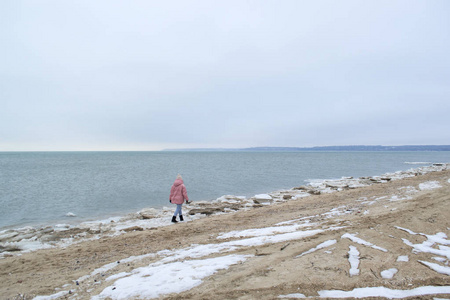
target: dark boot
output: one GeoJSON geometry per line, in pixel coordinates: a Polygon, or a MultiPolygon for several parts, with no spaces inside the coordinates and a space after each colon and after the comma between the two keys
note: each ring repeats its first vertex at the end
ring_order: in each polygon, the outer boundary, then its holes
{"type": "Polygon", "coordinates": [[[172,218],[172,222],[175,223],[179,222],[176,220],[176,216],[173,216],[172,218]]]}
{"type": "Polygon", "coordinates": [[[184,221],[184,220],[182,215],[178,216],[180,217],[180,221],[184,221]]]}

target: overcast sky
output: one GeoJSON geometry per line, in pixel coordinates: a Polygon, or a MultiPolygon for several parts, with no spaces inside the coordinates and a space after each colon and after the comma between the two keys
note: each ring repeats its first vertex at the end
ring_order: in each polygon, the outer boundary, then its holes
{"type": "Polygon", "coordinates": [[[82,1],[4,0],[0,10],[0,151],[29,150],[158,150],[167,148],[218,147],[360,145],[450,144],[450,0],[302,1],[132,1],[94,0],[82,1]]]}

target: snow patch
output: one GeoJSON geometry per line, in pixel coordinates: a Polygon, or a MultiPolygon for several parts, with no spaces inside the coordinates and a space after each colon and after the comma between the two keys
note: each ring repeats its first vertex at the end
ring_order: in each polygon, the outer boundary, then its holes
{"type": "Polygon", "coordinates": [[[32,299],[34,300],[48,300],[59,299],[57,298],[65,296],[69,294],[69,291],[63,291],[56,293],[52,295],[46,296],[37,296],[32,299]]]}
{"type": "Polygon", "coordinates": [[[430,253],[441,256],[446,257],[450,260],[450,248],[445,246],[439,245],[439,249],[433,248],[433,246],[435,243],[447,245],[450,241],[446,240],[446,235],[443,233],[439,233],[433,236],[429,235],[425,235],[428,239],[421,244],[414,244],[408,240],[403,238],[403,242],[407,245],[413,248],[413,253],[420,253],[418,252],[430,253]]]}
{"type": "Polygon", "coordinates": [[[292,199],[295,200],[311,196],[311,194],[307,193],[300,193],[296,194],[292,199]]]}
{"type": "Polygon", "coordinates": [[[244,196],[238,196],[226,195],[218,198],[214,201],[212,202],[220,202],[224,203],[224,202],[232,204],[240,203],[246,200],[246,197],[244,196]]]}
{"type": "Polygon", "coordinates": [[[342,234],[341,238],[347,238],[356,243],[370,247],[384,252],[388,252],[386,249],[379,247],[373,244],[355,236],[351,234],[347,233],[343,235],[342,234]]]}
{"type": "Polygon", "coordinates": [[[246,237],[253,237],[270,235],[284,233],[293,232],[297,230],[302,227],[310,226],[310,224],[306,224],[308,225],[293,225],[289,226],[269,227],[255,229],[251,229],[239,231],[232,231],[227,233],[223,233],[218,236],[217,239],[237,238],[246,237]]]}
{"type": "MultiPolygon", "coordinates": [[[[88,275],[81,277],[76,281],[81,282],[82,282],[89,278],[98,274],[105,273],[113,269],[119,265],[117,262],[113,262],[115,263],[110,263],[103,266],[92,271],[90,275],[88,275]]],[[[148,253],[150,254],[146,254],[138,256],[132,256],[127,258],[120,261],[122,263],[128,263],[144,259],[144,258],[153,257],[156,255],[153,253],[148,253]]]]}
{"type": "Polygon", "coordinates": [[[303,294],[299,293],[292,293],[294,294],[282,295],[278,296],[278,298],[305,298],[307,297],[303,294]]]}
{"type": "Polygon", "coordinates": [[[156,254],[167,258],[162,259],[161,262],[166,263],[189,258],[198,258],[213,254],[234,251],[242,247],[249,247],[282,242],[299,239],[318,234],[325,230],[310,230],[308,231],[299,231],[290,233],[280,234],[272,236],[266,236],[256,237],[220,243],[221,244],[215,244],[193,245],[187,248],[175,251],[167,250],[160,251],[156,254]]]}
{"type": "Polygon", "coordinates": [[[192,260],[165,264],[155,263],[148,266],[133,270],[127,277],[119,279],[113,285],[106,288],[97,296],[92,297],[93,300],[97,300],[109,298],[114,300],[135,298],[155,298],[172,293],[180,293],[191,289],[201,284],[203,279],[214,274],[220,270],[229,268],[232,265],[245,261],[250,255],[230,255],[226,256],[199,260],[192,260]]]}
{"type": "Polygon", "coordinates": [[[413,198],[410,196],[405,196],[403,197],[401,196],[394,195],[388,200],[392,202],[407,200],[411,200],[413,198]]]}
{"type": "Polygon", "coordinates": [[[350,249],[348,253],[349,254],[349,258],[348,259],[351,267],[349,271],[350,275],[350,276],[354,276],[359,275],[360,270],[358,269],[359,263],[359,252],[356,247],[352,246],[349,246],[350,249]]]}
{"type": "Polygon", "coordinates": [[[424,190],[430,190],[440,188],[442,187],[439,183],[438,181],[429,181],[427,182],[426,182],[419,184],[419,189],[423,191],[424,190]]]}
{"type": "MultiPolygon", "coordinates": [[[[376,287],[356,288],[350,291],[334,290],[323,290],[318,292],[320,298],[362,298],[375,297],[393,299],[398,299],[410,297],[415,297],[429,295],[450,294],[450,286],[424,286],[409,290],[399,290],[391,289],[384,287],[376,287]]],[[[303,296],[295,296],[298,295],[303,295],[301,294],[288,294],[290,295],[279,296],[279,298],[307,298],[303,296]]],[[[308,297],[311,298],[318,298],[316,297],[308,297]]],[[[435,300],[440,299],[438,298],[434,298],[435,300]]]]}
{"type": "MultiPolygon", "coordinates": [[[[446,246],[450,244],[450,241],[447,240],[447,236],[444,232],[440,232],[434,235],[428,235],[421,233],[416,233],[408,229],[397,227],[395,227],[401,230],[405,231],[412,235],[420,235],[424,236],[428,239],[420,244],[414,244],[408,240],[402,237],[403,243],[413,248],[412,252],[417,254],[421,252],[435,254],[443,257],[434,257],[432,258],[440,262],[446,262],[450,257],[450,247],[446,246]],[[436,243],[439,249],[436,249],[435,245],[436,243]]],[[[420,263],[441,274],[450,275],[450,267],[444,266],[434,263],[419,260],[420,263]]]]}
{"type": "Polygon", "coordinates": [[[300,257],[302,256],[316,251],[330,246],[336,244],[337,241],[335,240],[328,240],[309,250],[295,257],[300,257]]]}
{"type": "Polygon", "coordinates": [[[409,260],[408,256],[400,256],[397,258],[397,262],[408,262],[409,260]]]}
{"type": "Polygon", "coordinates": [[[431,258],[437,261],[442,263],[446,263],[447,261],[445,258],[441,257],[433,257],[431,258]]]}
{"type": "Polygon", "coordinates": [[[416,233],[408,229],[397,226],[393,226],[398,229],[406,232],[412,235],[418,235],[418,233],[416,233]]]}
{"type": "Polygon", "coordinates": [[[402,191],[403,191],[408,194],[413,194],[418,192],[418,191],[415,187],[411,186],[404,186],[406,187],[401,187],[397,190],[402,191]]]}
{"type": "MultiPolygon", "coordinates": [[[[316,230],[299,231],[269,236],[261,236],[216,244],[192,245],[187,248],[175,250],[163,250],[156,253],[150,253],[139,256],[134,256],[121,260],[121,263],[126,263],[145,258],[159,256],[163,258],[149,266],[153,267],[162,266],[174,266],[175,263],[188,259],[198,259],[213,254],[234,251],[243,247],[249,247],[300,239],[306,237],[315,235],[325,231],[324,229],[318,229],[316,230]]],[[[128,278],[138,278],[137,282],[147,282],[146,275],[131,277],[135,274],[139,274],[147,272],[141,268],[132,271],[129,273],[124,272],[112,275],[106,281],[116,280],[122,282],[127,287],[128,278]]],[[[103,266],[95,270],[89,275],[83,276],[77,280],[81,282],[97,274],[104,273],[116,267],[118,264],[115,262],[103,266]]],[[[117,288],[113,289],[117,285],[113,285],[104,290],[104,294],[99,295],[96,299],[104,299],[103,295],[107,295],[113,299],[123,299],[121,298],[114,298],[112,294],[122,295],[117,292],[117,288]]],[[[189,263],[180,266],[189,269],[190,274],[197,271],[196,267],[199,261],[192,261],[192,265],[189,263]]],[[[202,278],[209,275],[202,275],[205,269],[200,269],[199,274],[195,273],[197,278],[202,278]]],[[[331,227],[326,230],[334,230],[340,228],[331,227]]],[[[134,288],[130,287],[125,294],[126,295],[134,288]]],[[[192,280],[188,278],[187,281],[191,282],[192,280]]],[[[222,257],[226,262],[226,257],[222,257]]],[[[208,260],[203,261],[208,262],[208,260]]]]}
{"type": "Polygon", "coordinates": [[[384,287],[375,287],[357,288],[353,290],[349,291],[333,290],[327,290],[319,291],[318,293],[321,298],[352,298],[350,297],[359,298],[375,297],[394,298],[403,298],[417,296],[437,294],[446,294],[450,293],[450,286],[424,286],[409,290],[397,290],[391,289],[384,287]]]}
{"type": "Polygon", "coordinates": [[[442,266],[438,264],[424,261],[419,260],[419,262],[433,270],[441,274],[448,275],[450,275],[450,267],[442,266]]]}
{"type": "Polygon", "coordinates": [[[312,216],[304,217],[297,219],[286,221],[285,221],[275,224],[275,226],[287,225],[291,225],[298,222],[302,221],[302,224],[307,225],[312,225],[314,224],[308,224],[310,223],[310,219],[317,216],[316,214],[316,216],[312,216]]]}
{"type": "Polygon", "coordinates": [[[24,253],[35,251],[41,249],[45,249],[54,248],[55,246],[50,244],[44,243],[38,240],[37,237],[35,237],[28,239],[23,239],[18,242],[9,242],[3,243],[0,245],[6,248],[17,248],[21,250],[23,254],[24,253]]]}
{"type": "Polygon", "coordinates": [[[271,200],[273,199],[270,195],[266,194],[258,194],[253,197],[257,200],[271,200]]]}
{"type": "Polygon", "coordinates": [[[398,271],[398,269],[394,268],[390,268],[390,269],[382,271],[380,274],[381,274],[382,278],[388,279],[392,279],[394,276],[398,271]]]}

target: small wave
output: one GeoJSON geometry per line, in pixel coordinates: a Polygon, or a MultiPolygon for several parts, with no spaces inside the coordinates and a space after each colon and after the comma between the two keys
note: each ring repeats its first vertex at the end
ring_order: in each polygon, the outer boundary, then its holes
{"type": "Polygon", "coordinates": [[[431,162],[404,162],[404,164],[418,165],[421,164],[426,165],[431,164],[431,162]]]}
{"type": "Polygon", "coordinates": [[[69,217],[76,217],[76,214],[72,213],[73,212],[69,212],[64,216],[69,217]]]}

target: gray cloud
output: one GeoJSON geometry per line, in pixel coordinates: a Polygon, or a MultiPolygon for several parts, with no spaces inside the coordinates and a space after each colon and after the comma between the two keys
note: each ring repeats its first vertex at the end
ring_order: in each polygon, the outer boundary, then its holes
{"type": "Polygon", "coordinates": [[[447,144],[450,139],[449,103],[450,89],[450,26],[448,1],[220,1],[82,1],[72,2],[50,1],[7,1],[0,13],[0,36],[5,45],[0,50],[0,150],[148,150],[175,147],[313,146],[318,145],[368,144],[447,144]]]}

